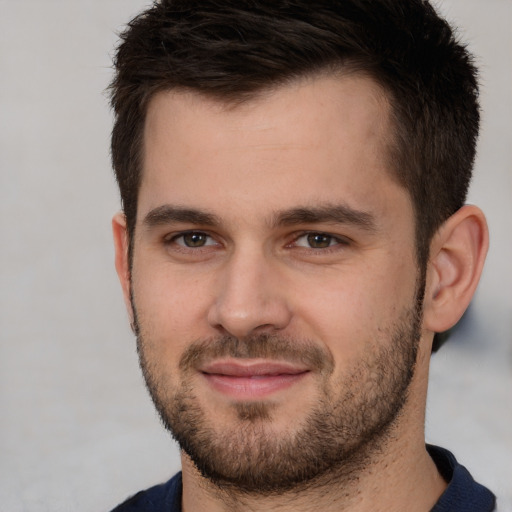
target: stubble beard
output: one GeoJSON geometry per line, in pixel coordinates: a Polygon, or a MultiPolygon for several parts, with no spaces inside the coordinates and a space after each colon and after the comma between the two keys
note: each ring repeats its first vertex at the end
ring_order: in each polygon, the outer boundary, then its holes
{"type": "Polygon", "coordinates": [[[372,457],[383,450],[392,433],[406,401],[409,386],[413,377],[421,329],[423,286],[419,286],[414,307],[404,311],[391,327],[379,330],[379,338],[373,342],[366,356],[351,371],[332,382],[334,363],[331,354],[313,342],[268,335],[261,335],[241,340],[231,337],[201,340],[191,344],[181,358],[179,368],[183,377],[178,389],[170,389],[163,366],[158,360],[152,360],[148,344],[136,320],[137,345],[141,367],[148,390],[163,423],[203,476],[220,489],[247,494],[276,495],[299,488],[324,487],[342,479],[351,480],[371,464],[372,457]],[[201,361],[221,356],[254,358],[258,357],[306,362],[319,377],[318,395],[299,424],[291,425],[286,432],[274,432],[273,424],[274,405],[264,401],[234,403],[235,419],[229,427],[218,428],[202,407],[191,382],[194,369],[201,361]]]}

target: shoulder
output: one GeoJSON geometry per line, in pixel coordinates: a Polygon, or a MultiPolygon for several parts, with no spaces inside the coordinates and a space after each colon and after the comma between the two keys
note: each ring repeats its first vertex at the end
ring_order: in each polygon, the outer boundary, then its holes
{"type": "Polygon", "coordinates": [[[116,507],[110,512],[181,512],[182,480],[180,472],[167,482],[139,492],[116,507]]]}
{"type": "Polygon", "coordinates": [[[488,489],[474,480],[466,468],[457,462],[452,453],[445,449],[434,446],[428,445],[427,448],[439,471],[448,484],[448,486],[431,512],[461,512],[470,510],[473,512],[491,512],[496,510],[496,500],[494,494],[488,489]]]}

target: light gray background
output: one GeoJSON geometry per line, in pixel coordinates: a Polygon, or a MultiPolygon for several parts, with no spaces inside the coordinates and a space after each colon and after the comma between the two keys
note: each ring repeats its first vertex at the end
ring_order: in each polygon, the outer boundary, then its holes
{"type": "MultiPolygon", "coordinates": [[[[148,2],[139,0],[0,0],[0,171],[1,246],[0,449],[0,509],[7,511],[106,511],[133,492],[170,477],[179,467],[177,450],[156,417],[139,375],[134,347],[113,265],[110,218],[118,208],[117,192],[111,174],[108,150],[111,117],[103,91],[111,78],[110,55],[116,40],[115,32],[148,2]]],[[[490,486],[501,499],[501,510],[512,510],[512,201],[512,38],[511,34],[512,0],[445,0],[439,3],[442,11],[460,27],[460,33],[477,56],[482,76],[483,131],[470,199],[487,212],[491,233],[491,250],[479,292],[456,337],[433,360],[427,420],[428,441],[449,447],[480,481],[490,486]]]]}

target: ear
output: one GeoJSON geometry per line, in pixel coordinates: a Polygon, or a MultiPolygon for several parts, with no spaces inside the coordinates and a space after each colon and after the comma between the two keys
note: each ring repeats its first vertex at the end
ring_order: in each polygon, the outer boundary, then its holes
{"type": "Polygon", "coordinates": [[[131,325],[133,326],[134,317],[131,302],[130,291],[131,277],[129,259],[129,238],[126,225],[126,219],[124,213],[119,212],[112,218],[112,226],[115,250],[115,266],[121,285],[127,311],[129,315],[131,325]]]}
{"type": "Polygon", "coordinates": [[[457,323],[467,308],[473,296],[479,281],[488,248],[489,240],[487,224],[483,212],[474,205],[466,205],[449,218],[440,228],[433,239],[430,248],[430,256],[427,271],[427,282],[424,303],[424,328],[432,332],[442,332],[447,330],[457,323]]]}

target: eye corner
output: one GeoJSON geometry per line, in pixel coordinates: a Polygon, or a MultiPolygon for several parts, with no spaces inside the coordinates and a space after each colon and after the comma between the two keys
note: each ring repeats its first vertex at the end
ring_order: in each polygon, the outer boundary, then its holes
{"type": "Polygon", "coordinates": [[[168,249],[171,248],[182,251],[195,251],[211,249],[221,245],[217,239],[209,233],[203,230],[195,229],[190,229],[188,230],[184,230],[167,234],[162,239],[164,244],[168,249]]]}
{"type": "Polygon", "coordinates": [[[351,240],[347,237],[322,231],[305,231],[296,234],[293,240],[287,245],[290,247],[295,247],[301,249],[316,251],[325,251],[348,246],[351,244],[351,240]]]}

